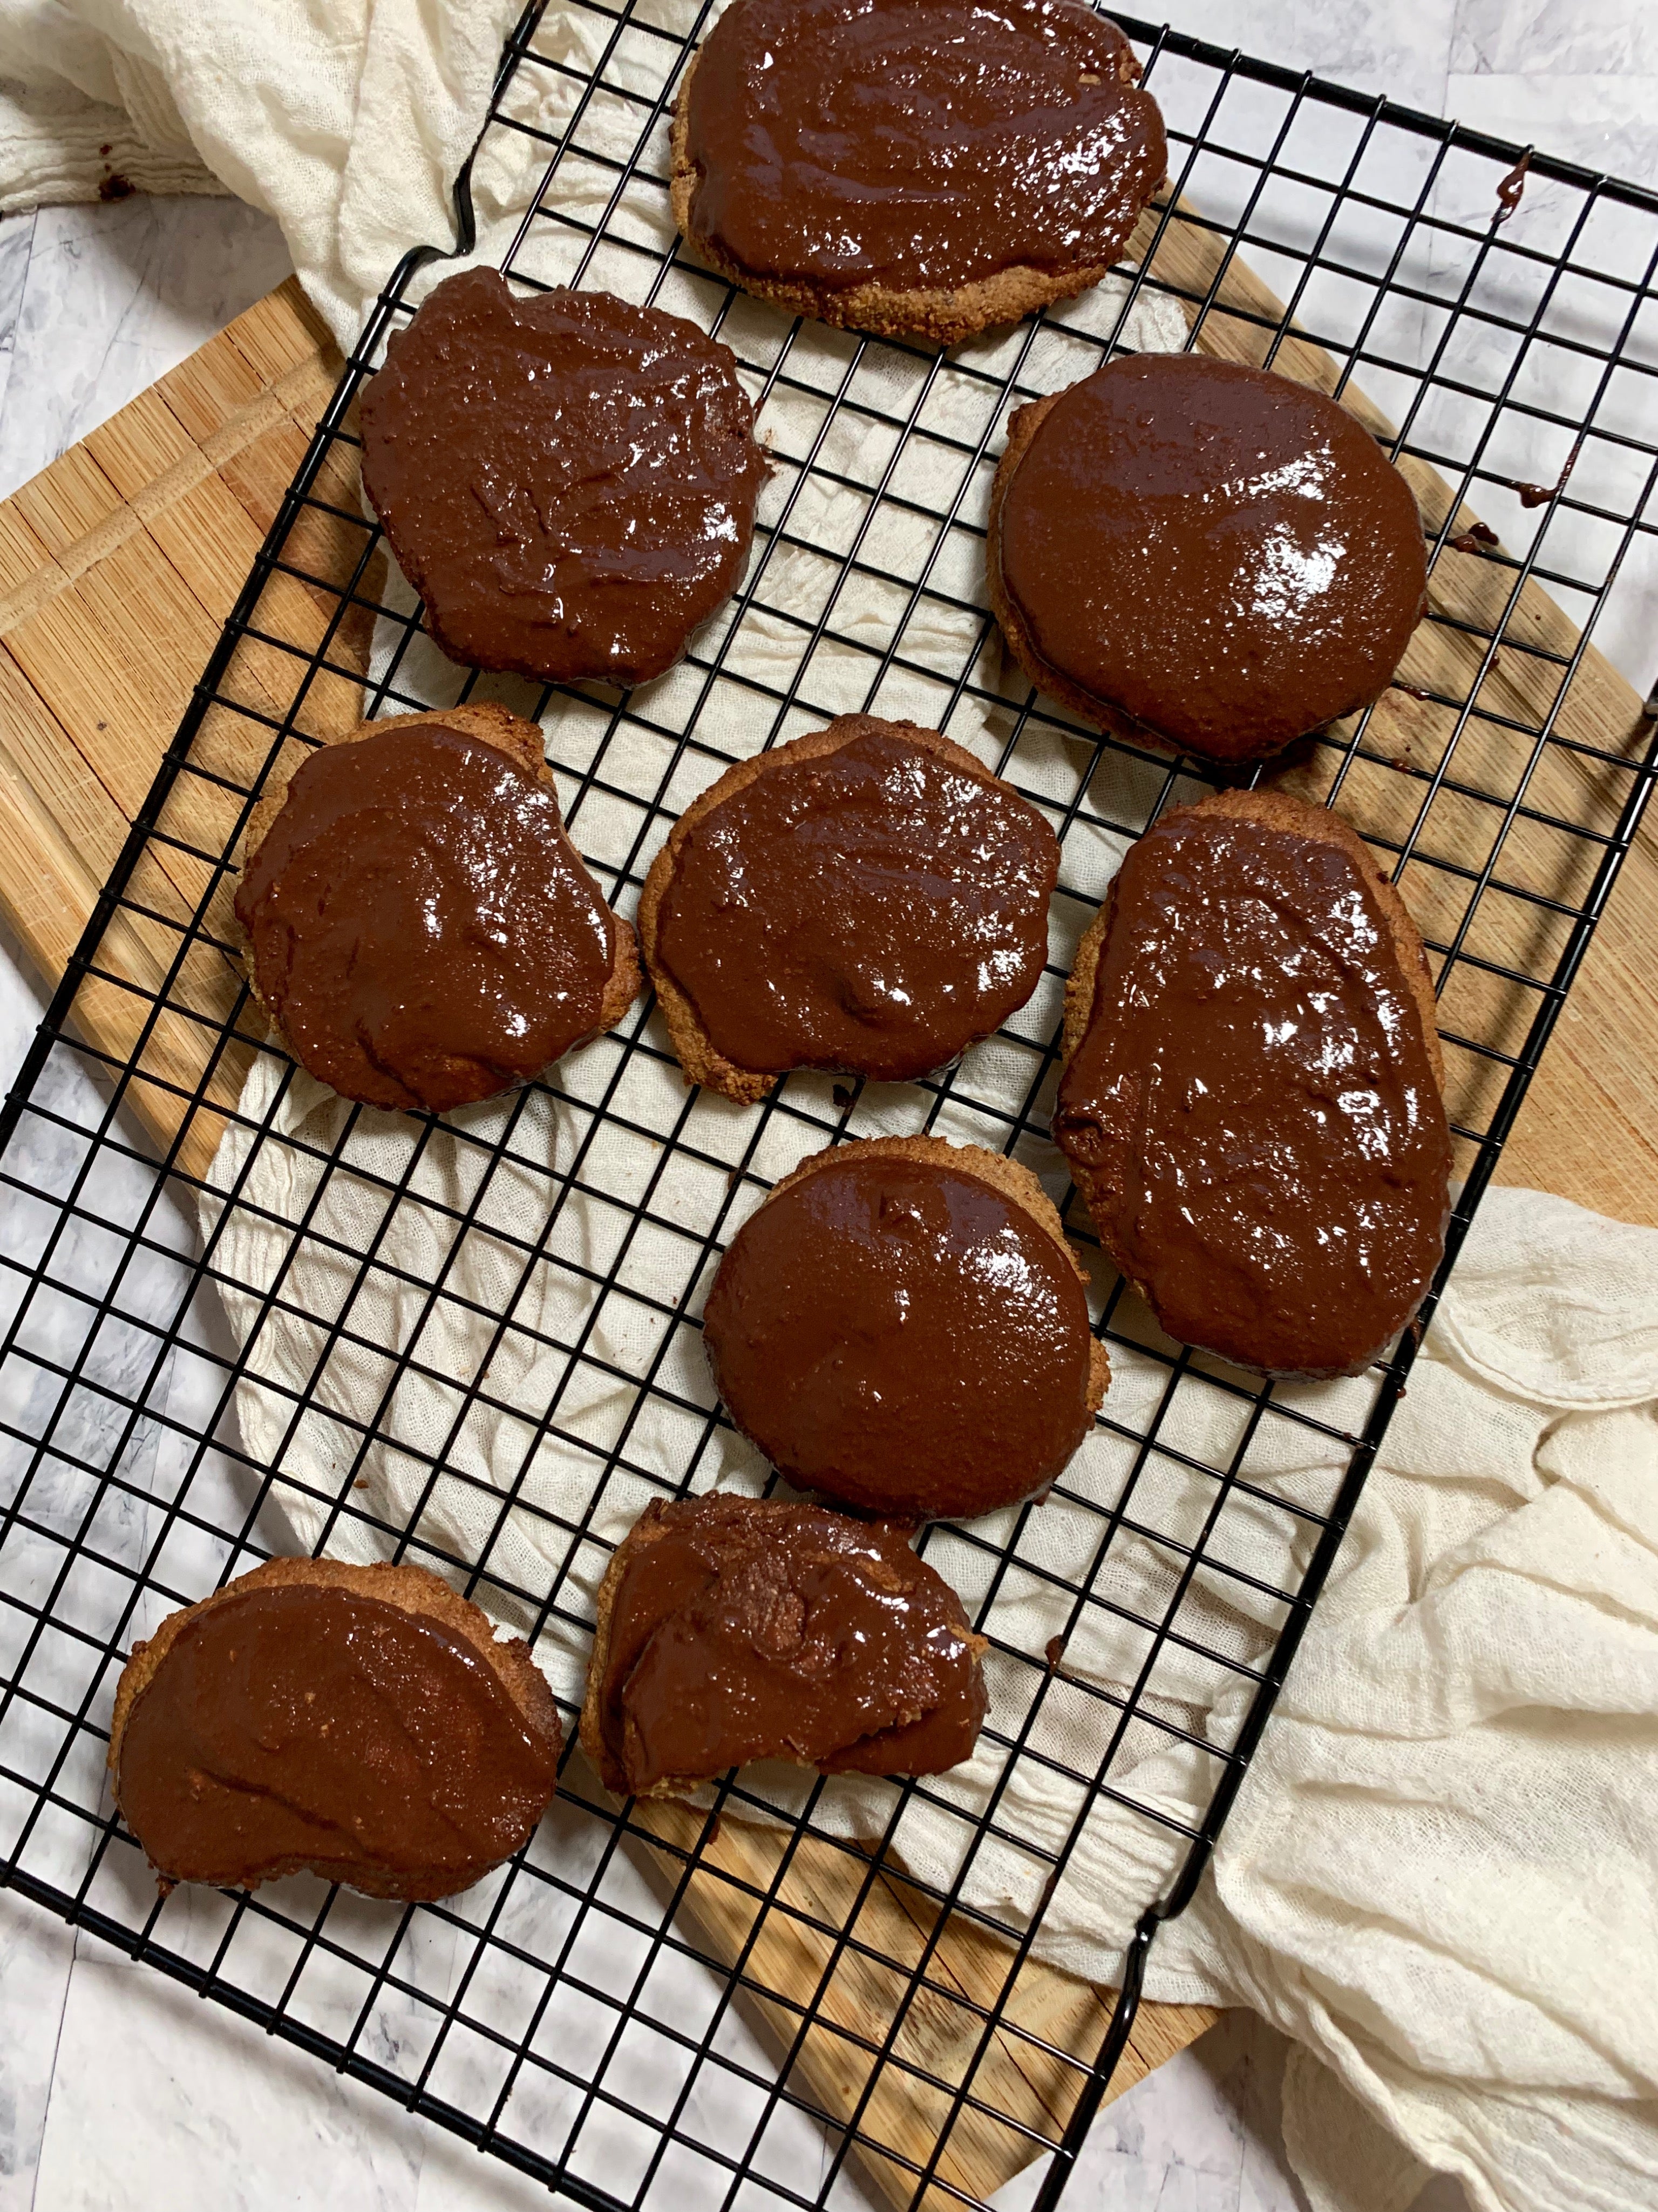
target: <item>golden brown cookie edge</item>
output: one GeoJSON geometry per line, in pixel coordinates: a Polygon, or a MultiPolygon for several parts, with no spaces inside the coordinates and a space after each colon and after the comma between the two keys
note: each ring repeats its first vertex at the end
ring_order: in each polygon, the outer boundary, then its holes
{"type": "MultiPolygon", "coordinates": [[[[819,287],[752,273],[691,227],[691,204],[700,176],[688,152],[689,101],[699,56],[693,58],[681,82],[671,131],[671,206],[676,224],[689,246],[727,283],[773,306],[836,327],[890,338],[920,338],[945,349],[999,325],[1007,325],[1096,287],[1111,271],[1114,263],[1092,264],[1059,272],[1019,265],[954,289],[898,291],[871,283],[847,289],[819,287]]],[[[1140,73],[1128,49],[1134,81],[1140,73]]]]}
{"type": "MultiPolygon", "coordinates": [[[[1222,813],[1256,821],[1334,846],[1353,861],[1376,896],[1393,939],[1396,961],[1415,1002],[1430,1065],[1442,1100],[1445,1065],[1436,1025],[1436,1001],[1423,939],[1403,900],[1357,832],[1334,811],[1283,792],[1257,789],[1222,791],[1159,817],[1144,834],[1187,814],[1222,813]]],[[[1061,1078],[1084,1039],[1092,1015],[1098,964],[1116,910],[1116,878],[1079,941],[1066,988],[1060,1073],[1061,1078]]],[[[1136,1278],[1106,1224],[1104,1207],[1096,1208],[1095,1192],[1105,1176],[1067,1160],[1070,1172],[1107,1256],[1137,1295],[1156,1313],[1147,1286],[1136,1278]]]]}
{"type": "Polygon", "coordinates": [[[1006,790],[1048,828],[1045,817],[1011,785],[944,733],[914,724],[859,713],[837,716],[821,730],[809,732],[730,766],[677,817],[647,871],[637,912],[643,961],[669,1030],[671,1042],[688,1082],[704,1085],[739,1103],[758,1103],[782,1078],[741,1067],[718,1051],[691,1002],[659,957],[658,939],[660,908],[685,840],[700,823],[732,797],[775,769],[829,756],[873,728],[897,732],[907,740],[982,783],[1006,790]]]}
{"type": "MultiPolygon", "coordinates": [[[[600,1706],[603,1680],[608,1666],[616,1592],[634,1547],[656,1540],[665,1516],[674,1505],[695,1504],[704,1498],[722,1494],[716,1490],[684,1498],[653,1499],[613,1551],[596,1597],[593,1641],[579,1727],[579,1742],[605,1789],[617,1798],[688,1800],[715,1778],[709,1776],[665,1777],[642,1792],[631,1791],[604,1737],[600,1706]]],[[[975,1665],[981,1668],[989,1639],[974,1631],[958,1591],[936,1568],[932,1570],[955,1607],[956,1622],[970,1650],[975,1665]]],[[[753,1504],[788,1510],[795,1501],[747,1498],[753,1504]]],[[[774,1762],[818,1771],[811,1764],[773,1753],[774,1762]]],[[[836,1508],[822,1504],[814,1510],[835,1514],[836,1508]]]]}
{"type": "MultiPolygon", "coordinates": [[[[449,708],[424,709],[365,721],[349,731],[322,738],[318,748],[349,744],[391,730],[438,725],[458,730],[492,746],[534,774],[557,801],[556,779],[546,759],[541,726],[492,702],[473,702],[449,708]]],[[[635,928],[616,913],[594,881],[592,889],[613,926],[613,963],[601,999],[598,1020],[583,1043],[615,1028],[640,994],[643,981],[635,928]]],[[[296,759],[279,782],[266,789],[251,812],[234,859],[237,875],[243,878],[286,801],[288,785],[304,762],[296,759]]],[[[270,1041],[303,1067],[304,1064],[259,989],[251,945],[235,913],[234,897],[228,903],[228,931],[238,964],[270,1027],[270,1041]]],[[[570,837],[559,805],[559,830],[576,863],[592,878],[570,837]]]]}
{"type": "MultiPolygon", "coordinates": [[[[526,1729],[548,1744],[556,1760],[563,1753],[563,1731],[550,1687],[523,1639],[497,1640],[489,1617],[432,1571],[410,1563],[359,1565],[323,1558],[285,1557],[270,1559],[195,1603],[177,1609],[164,1619],[150,1638],[134,1644],[118,1684],[106,1762],[117,1805],[121,1806],[120,1751],[134,1707],[157,1675],[182,1628],[251,1588],[333,1588],[387,1604],[407,1614],[428,1617],[471,1647],[506,1691],[526,1729]]],[[[362,1894],[393,1899],[444,1893],[421,1881],[419,1870],[398,1881],[377,1883],[369,1869],[357,1869],[336,1876],[362,1894]]],[[[313,1869],[312,1859],[281,1862],[264,1880],[313,1869]]]]}

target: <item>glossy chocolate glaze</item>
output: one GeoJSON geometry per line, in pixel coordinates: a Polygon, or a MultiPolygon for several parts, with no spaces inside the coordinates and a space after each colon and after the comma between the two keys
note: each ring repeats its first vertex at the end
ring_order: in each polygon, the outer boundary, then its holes
{"type": "Polygon", "coordinates": [[[361,398],[362,482],[443,650],[459,662],[556,681],[598,678],[629,685],[659,675],[682,657],[691,633],[725,601],[743,572],[763,467],[732,354],[686,320],[603,294],[560,290],[519,300],[497,271],[476,269],[444,280],[387,349],[386,362],[361,398]]]}
{"type": "Polygon", "coordinates": [[[615,922],[563,830],[554,789],[494,745],[444,726],[394,726],[351,743],[320,748],[301,765],[236,893],[235,913],[250,944],[255,984],[302,1066],[344,1096],[382,1107],[440,1112],[529,1079],[596,1027],[615,956],[615,922]]]}
{"type": "Polygon", "coordinates": [[[641,1793],[663,1782],[707,1779],[756,1758],[780,1757],[829,1772],[936,1773],[969,1757],[987,1708],[978,1652],[957,1594],[910,1550],[902,1528],[859,1522],[821,1508],[715,1492],[697,1499],[651,1504],[630,1536],[611,1604],[599,1708],[604,1750],[628,1792],[641,1793]]]}
{"type": "Polygon", "coordinates": [[[1163,819],[1132,848],[1114,884],[1088,1028],[1063,1077],[1054,1132],[1076,1170],[1104,1241],[1171,1336],[1266,1372],[1319,1376],[1355,1371],[1382,1351],[1414,1312],[1442,1252],[1451,1157],[1447,1122],[1415,1000],[1373,888],[1341,848],[1277,826],[1187,808],[1163,819]]]}
{"type": "Polygon", "coordinates": [[[771,1197],[746,1223],[725,1255],[705,1306],[705,1337],[720,1394],[734,1422],[798,1487],[819,1492],[861,1510],[909,1520],[975,1516],[1032,1495],[1056,1477],[1090,1427],[1090,1329],[1083,1285],[1068,1252],[1023,1206],[966,1170],[851,1146],[771,1197]]]}
{"type": "Polygon", "coordinates": [[[524,1842],[550,1802],[556,1777],[558,1737],[534,1730],[477,1651],[428,1617],[340,1588],[291,1584],[228,1594],[185,1622],[133,1705],[119,1747],[118,1794],[122,1813],[165,1881],[193,1881],[243,1888],[304,1869],[380,1896],[440,1897],[466,1888],[524,1842]]]}
{"type": "Polygon", "coordinates": [[[770,765],[693,825],[678,846],[658,921],[657,955],[692,1005],[715,1048],[740,1068],[772,1074],[796,1067],[844,1069],[884,1081],[905,1081],[943,1065],[1001,1024],[1035,990],[1046,958],[1048,902],[1058,875],[1058,842],[1050,826],[1008,785],[917,744],[912,726],[856,715],[830,726],[850,739],[831,752],[770,765]]]}
{"type": "Polygon", "coordinates": [[[894,291],[944,291],[1016,268],[1063,270],[1114,262],[1168,166],[1163,122],[1120,30],[1073,0],[735,0],[700,52],[689,96],[685,151],[697,170],[690,228],[750,272],[835,290],[872,282],[894,291]]]}
{"type": "Polygon", "coordinates": [[[1114,362],[1060,395],[1005,487],[998,532],[1000,581],[1041,664],[1091,698],[1123,711],[1171,743],[1213,760],[1256,759],[1376,697],[1390,678],[1425,607],[1426,552],[1413,494],[1368,432],[1336,403],[1281,376],[1193,355],[1141,355],[1114,362]]]}

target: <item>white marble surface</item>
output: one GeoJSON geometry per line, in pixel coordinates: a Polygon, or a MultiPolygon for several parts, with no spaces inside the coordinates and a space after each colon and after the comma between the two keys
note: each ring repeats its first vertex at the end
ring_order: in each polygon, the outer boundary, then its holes
{"type": "MultiPolygon", "coordinates": [[[[151,2208],[310,2208],[358,2202],[375,2212],[421,2212],[545,2203],[543,2191],[360,2088],[0,1892],[0,2212],[151,2212],[151,2208]]],[[[42,211],[0,222],[0,496],[10,491],[276,281],[288,264],[274,225],[230,202],[129,200],[112,206],[42,211]]],[[[1174,18],[1181,27],[1582,161],[1658,182],[1658,10],[1645,0],[1332,0],[1315,9],[1281,0],[1181,0],[1174,18]]],[[[1292,2212],[1304,2204],[1286,2169],[1277,2120],[1284,2045],[1268,2029],[1238,2014],[1108,2109],[1096,2124],[1067,2202],[1078,2212],[1292,2212]]],[[[1600,641],[1639,685],[1649,685],[1658,575],[1632,572],[1600,641]]],[[[43,1008],[38,982],[0,943],[0,1081],[9,1083],[43,1008]]],[[[63,1176],[63,1140],[37,1130],[21,1156],[44,1188],[63,1176]]],[[[1417,2212],[1459,2212],[1461,2192],[1435,2182],[1417,2212]]],[[[1005,2191],[1006,2212],[1023,2212],[1036,2181],[1033,2172],[1005,2191]]],[[[376,2030],[395,2054],[398,2024],[388,2016],[376,2030]]],[[[161,1222],[164,1243],[184,1239],[178,1220],[161,1222]]]]}

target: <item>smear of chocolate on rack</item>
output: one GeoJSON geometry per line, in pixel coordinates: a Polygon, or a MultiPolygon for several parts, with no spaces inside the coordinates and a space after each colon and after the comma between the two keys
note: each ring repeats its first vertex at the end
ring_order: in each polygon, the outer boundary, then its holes
{"type": "Polygon", "coordinates": [[[1528,509],[1546,504],[1560,495],[1571,475],[1583,441],[1583,436],[1581,433],[1574,442],[1558,477],[1553,485],[1547,486],[1521,480],[1510,480],[1510,488],[1518,495],[1521,506],[1528,509]]]}
{"type": "Polygon", "coordinates": [[[1515,166],[1499,183],[1497,192],[1497,208],[1493,227],[1499,227],[1511,217],[1521,204],[1533,155],[1531,149],[1527,149],[1515,166]]]}

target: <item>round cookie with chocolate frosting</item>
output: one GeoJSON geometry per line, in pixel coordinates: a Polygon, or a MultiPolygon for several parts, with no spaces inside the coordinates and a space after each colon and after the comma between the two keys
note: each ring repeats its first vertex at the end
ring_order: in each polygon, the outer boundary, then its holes
{"type": "Polygon", "coordinates": [[[474,704],[375,720],[312,753],[252,816],[234,908],[254,992],[291,1053],[310,1073],[345,1097],[385,1109],[442,1112],[529,1081],[577,1043],[616,1024],[641,987],[633,930],[612,914],[566,833],[538,726],[493,705],[474,704]]]}
{"type": "Polygon", "coordinates": [[[760,297],[836,325],[950,343],[1092,287],[1117,260],[1168,167],[1163,124],[1125,35],[1078,0],[1006,0],[993,10],[960,0],[734,0],[701,47],[682,86],[672,135],[672,208],[681,230],[720,273],[760,297]]]}
{"type": "Polygon", "coordinates": [[[428,1900],[466,1890],[525,1843],[552,1798],[563,1739],[551,1693],[523,1641],[498,1642],[486,1616],[427,1570],[411,1565],[354,1566],[322,1559],[274,1559],[162,1622],[150,1640],[136,1644],[118,1687],[107,1759],[118,1806],[167,1890],[181,1881],[245,1889],[303,1870],[375,1897],[428,1900]]]}
{"type": "Polygon", "coordinates": [[[858,1522],[821,1507],[720,1492],[650,1505],[612,1557],[598,1595],[597,1625],[580,1737],[606,1787],[618,1796],[681,1796],[732,1768],[757,1759],[778,1759],[823,1771],[906,1776],[941,1772],[970,1757],[987,1709],[981,1662],[986,1640],[972,1632],[957,1592],[911,1550],[903,1528],[858,1522]]]}
{"type": "Polygon", "coordinates": [[[914,1136],[853,1143],[814,1154],[775,1187],[729,1245],[705,1304],[704,1336],[717,1385],[732,1420],[793,1484],[866,1513],[911,1522],[983,1515],[1046,1490],[1089,1432],[1109,1380],[1106,1352],[1090,1330],[1084,1279],[1051,1203],[1029,1170],[981,1148],[914,1136]]]}
{"type": "Polygon", "coordinates": [[[1267,1375],[1316,1378],[1357,1373],[1384,1350],[1414,1314],[1442,1255],[1452,1160],[1431,981],[1420,938],[1400,897],[1351,828],[1331,812],[1276,792],[1230,792],[1165,815],[1130,849],[1100,915],[1083,939],[1066,995],[1063,1072],[1054,1127],[1107,1252],[1172,1337],[1267,1375]]]}
{"type": "Polygon", "coordinates": [[[644,957],[686,1077],[746,1103],[765,1097],[782,1073],[799,1066],[851,1072],[880,1081],[907,1081],[946,1064],[1006,1020],[1035,991],[1048,953],[1048,904],[1058,875],[1059,842],[1036,808],[939,732],[856,714],[728,769],[677,821],[646,878],[638,917],[644,957]]]}
{"type": "Polygon", "coordinates": [[[1194,354],[1120,358],[1067,390],[1015,412],[993,488],[987,562],[990,599],[1015,659],[1030,681],[1092,725],[1227,763],[1255,761],[1374,701],[1388,684],[1426,607],[1426,553],[1418,510],[1408,483],[1357,420],[1330,398],[1280,375],[1194,354]]]}
{"type": "Polygon", "coordinates": [[[440,648],[457,662],[551,682],[600,678],[625,687],[657,677],[683,657],[692,633],[722,605],[743,574],[764,465],[732,353],[683,319],[598,293],[559,290],[519,299],[496,270],[479,269],[449,276],[428,295],[409,327],[389,340],[385,363],[361,401],[362,484],[440,648]]]}

